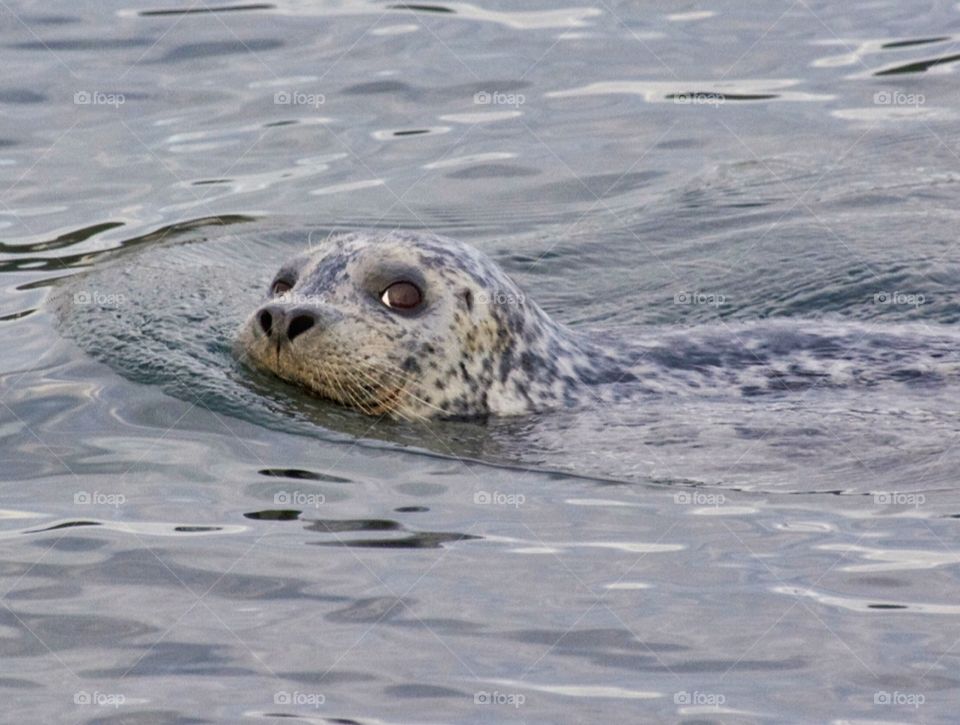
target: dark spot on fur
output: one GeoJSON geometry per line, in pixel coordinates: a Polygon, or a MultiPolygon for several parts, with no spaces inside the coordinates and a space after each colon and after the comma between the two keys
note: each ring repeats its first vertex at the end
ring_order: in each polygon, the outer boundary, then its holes
{"type": "Polygon", "coordinates": [[[536,370],[538,359],[531,353],[526,351],[521,354],[520,358],[521,366],[525,373],[532,375],[536,370]]]}

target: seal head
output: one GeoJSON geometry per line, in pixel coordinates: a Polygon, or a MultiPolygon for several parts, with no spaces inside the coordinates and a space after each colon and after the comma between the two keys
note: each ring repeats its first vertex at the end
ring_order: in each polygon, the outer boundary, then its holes
{"type": "Polygon", "coordinates": [[[391,232],[341,234],[286,262],[275,275],[263,305],[252,313],[241,328],[236,345],[240,358],[321,396],[372,415],[388,415],[404,419],[520,414],[578,403],[580,386],[601,369],[615,364],[569,330],[552,321],[495,263],[471,246],[433,235],[391,232]]]}

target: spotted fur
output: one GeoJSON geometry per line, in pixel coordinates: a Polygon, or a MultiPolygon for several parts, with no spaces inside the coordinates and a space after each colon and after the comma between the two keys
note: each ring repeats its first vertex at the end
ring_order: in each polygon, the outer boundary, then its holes
{"type": "Polygon", "coordinates": [[[579,404],[597,382],[631,381],[630,362],[615,346],[599,345],[551,320],[493,261],[468,244],[423,233],[375,232],[338,235],[283,265],[275,278],[293,285],[287,293],[269,298],[244,324],[238,338],[238,352],[253,364],[325,397],[373,415],[388,414],[398,418],[473,417],[522,414],[579,404]],[[267,338],[257,320],[263,308],[288,318],[308,310],[319,322],[294,340],[279,343],[267,338]],[[384,288],[400,278],[417,283],[425,294],[422,309],[412,314],[387,308],[379,299],[384,288]]]}

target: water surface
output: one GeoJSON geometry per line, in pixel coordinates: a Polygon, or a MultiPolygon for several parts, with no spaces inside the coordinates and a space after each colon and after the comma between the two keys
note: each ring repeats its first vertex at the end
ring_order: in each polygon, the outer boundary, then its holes
{"type": "Polygon", "coordinates": [[[572,4],[279,2],[210,5],[17,3],[4,8],[0,36],[0,292],[1,690],[10,722],[602,722],[953,722],[958,691],[957,389],[952,377],[960,299],[956,293],[958,8],[890,2],[572,4]],[[424,229],[470,241],[492,256],[557,320],[674,351],[681,362],[724,350],[721,373],[754,374],[742,350],[757,350],[791,385],[763,396],[748,386],[669,387],[634,404],[484,423],[403,424],[360,417],[245,369],[230,356],[230,336],[282,259],[327,234],[354,227],[424,229]],[[821,348],[831,350],[820,377],[798,375],[821,348]]]}

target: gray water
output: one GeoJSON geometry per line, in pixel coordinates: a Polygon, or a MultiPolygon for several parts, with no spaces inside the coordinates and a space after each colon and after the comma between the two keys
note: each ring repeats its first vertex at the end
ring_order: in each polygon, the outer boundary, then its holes
{"type": "Polygon", "coordinates": [[[956,259],[960,8],[949,2],[608,3],[573,5],[326,3],[285,0],[245,5],[19,2],[0,7],[0,436],[0,624],[0,691],[3,722],[152,723],[181,722],[955,722],[960,656],[958,441],[956,259]],[[409,424],[364,418],[242,367],[230,353],[230,337],[284,257],[338,229],[422,229],[466,240],[490,254],[557,320],[672,352],[681,369],[717,355],[713,385],[674,381],[627,404],[498,421],[409,424]],[[773,369],[781,388],[760,394],[755,383],[773,369]]]}

